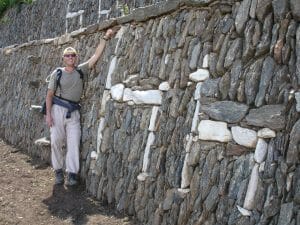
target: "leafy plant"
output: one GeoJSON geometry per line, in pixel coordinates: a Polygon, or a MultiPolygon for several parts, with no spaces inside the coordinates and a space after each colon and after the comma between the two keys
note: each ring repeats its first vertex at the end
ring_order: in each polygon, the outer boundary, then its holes
{"type": "Polygon", "coordinates": [[[20,6],[22,4],[30,4],[34,2],[36,0],[0,0],[0,17],[2,17],[4,13],[7,9],[12,8],[18,6],[20,6]]]}
{"type": "Polygon", "coordinates": [[[5,16],[4,15],[1,19],[0,17],[0,25],[3,24],[8,24],[10,21],[9,17],[5,16]]]}

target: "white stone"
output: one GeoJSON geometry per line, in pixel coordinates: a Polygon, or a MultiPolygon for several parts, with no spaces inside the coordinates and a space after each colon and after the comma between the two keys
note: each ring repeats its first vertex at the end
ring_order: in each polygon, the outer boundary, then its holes
{"type": "Polygon", "coordinates": [[[154,106],[152,109],[152,111],[150,121],[148,130],[151,131],[155,131],[155,126],[158,113],[159,109],[159,107],[158,106],[154,106]]]}
{"type": "Polygon", "coordinates": [[[197,83],[195,92],[194,93],[194,99],[196,100],[200,100],[201,96],[200,93],[201,95],[201,88],[203,83],[202,82],[198,82],[200,83],[197,83]]]}
{"type": "Polygon", "coordinates": [[[272,138],[276,137],[276,135],[275,131],[272,130],[268,128],[262,128],[264,129],[260,129],[257,134],[258,137],[263,138],[272,138]]]}
{"type": "Polygon", "coordinates": [[[126,80],[122,81],[124,84],[128,84],[132,82],[137,82],[139,79],[139,74],[131,74],[133,75],[128,75],[128,78],[126,80]]]}
{"type": "Polygon", "coordinates": [[[187,154],[188,152],[189,154],[190,150],[193,140],[193,135],[191,134],[189,135],[187,135],[186,140],[187,141],[186,143],[185,150],[187,154]]]}
{"type": "Polygon", "coordinates": [[[178,188],[177,191],[183,194],[186,194],[190,192],[190,189],[188,188],[183,188],[185,189],[181,188],[178,188]]]}
{"type": "Polygon", "coordinates": [[[145,172],[141,173],[140,173],[137,178],[139,181],[145,181],[147,177],[151,176],[147,173],[143,173],[145,172]]]}
{"type": "Polygon", "coordinates": [[[233,139],[232,138],[231,133],[227,127],[227,123],[223,122],[219,122],[208,120],[202,120],[199,125],[198,127],[199,137],[200,140],[209,140],[223,142],[228,142],[233,139]]]}
{"type": "Polygon", "coordinates": [[[238,205],[237,206],[237,207],[240,213],[244,216],[251,216],[252,212],[251,214],[251,211],[248,210],[243,208],[238,205]]]}
{"type": "Polygon", "coordinates": [[[125,88],[123,97],[123,101],[127,102],[128,101],[132,101],[136,104],[144,104],[161,105],[162,99],[162,92],[158,90],[137,91],[132,91],[131,89],[127,88],[125,88]]]}
{"type": "Polygon", "coordinates": [[[95,122],[94,121],[95,117],[94,119],[93,113],[94,114],[95,105],[94,101],[90,110],[89,109],[86,125],[87,123],[87,128],[89,128],[93,126],[95,122]]]}
{"type": "Polygon", "coordinates": [[[170,54],[167,54],[165,58],[165,64],[167,65],[169,61],[170,57],[170,54]]]}
{"type": "Polygon", "coordinates": [[[42,146],[47,146],[51,144],[49,139],[46,138],[48,137],[43,137],[39,139],[37,139],[34,143],[34,144],[42,146]]]}
{"type": "Polygon", "coordinates": [[[98,156],[97,152],[96,151],[92,151],[91,153],[91,157],[90,155],[91,159],[96,160],[98,156]]]}
{"type": "Polygon", "coordinates": [[[38,105],[31,105],[30,108],[30,110],[36,110],[34,109],[38,110],[42,109],[42,106],[38,105]]]}
{"type": "Polygon", "coordinates": [[[79,16],[83,14],[84,12],[84,10],[80,10],[76,12],[68,12],[66,16],[66,18],[71,18],[79,16]]]}
{"type": "Polygon", "coordinates": [[[300,112],[300,92],[295,92],[296,106],[297,113],[298,112],[300,112]]]}
{"type": "Polygon", "coordinates": [[[294,173],[295,172],[290,172],[287,177],[286,184],[286,188],[287,192],[290,192],[292,184],[294,173]]]}
{"type": "Polygon", "coordinates": [[[111,96],[114,100],[119,101],[121,101],[123,97],[124,89],[124,87],[125,89],[124,84],[117,84],[111,87],[111,96]]]}
{"type": "Polygon", "coordinates": [[[264,172],[265,168],[265,161],[261,163],[260,162],[259,169],[259,173],[260,173],[264,172]]]}
{"type": "Polygon", "coordinates": [[[209,71],[206,69],[198,69],[198,70],[194,72],[189,75],[190,80],[197,82],[204,81],[209,78],[209,71]]]}
{"type": "Polygon", "coordinates": [[[189,81],[188,80],[187,85],[188,87],[194,84],[192,83],[194,82],[189,81]]]}
{"type": "Polygon", "coordinates": [[[125,84],[129,84],[131,82],[137,81],[139,77],[139,75],[137,74],[132,74],[134,75],[129,75],[127,79],[124,81],[122,82],[125,84]]]}
{"type": "Polygon", "coordinates": [[[159,90],[164,91],[168,91],[170,88],[170,86],[168,82],[166,81],[167,82],[162,82],[159,86],[159,90]]]}
{"type": "Polygon", "coordinates": [[[105,15],[109,14],[111,10],[102,10],[98,13],[100,13],[100,15],[105,15]]]}
{"type": "Polygon", "coordinates": [[[265,158],[266,158],[267,152],[268,143],[261,138],[258,138],[258,139],[254,155],[254,158],[257,163],[261,163],[264,162],[265,158]]]}
{"type": "Polygon", "coordinates": [[[122,37],[125,31],[125,26],[121,26],[121,27],[118,31],[115,37],[116,39],[117,37],[118,41],[115,48],[114,54],[117,55],[118,49],[121,43],[122,37]]]}
{"type": "Polygon", "coordinates": [[[128,101],[128,103],[127,104],[131,106],[135,105],[134,101],[128,101]]]}
{"type": "Polygon", "coordinates": [[[106,105],[107,101],[111,98],[110,93],[110,91],[106,90],[104,90],[102,98],[100,112],[98,113],[102,116],[106,115],[105,114],[106,105]]]}
{"type": "Polygon", "coordinates": [[[200,100],[197,100],[197,101],[193,117],[192,123],[191,132],[195,132],[197,131],[197,127],[199,118],[200,104],[200,100]]]}
{"type": "Polygon", "coordinates": [[[217,159],[220,163],[225,157],[224,156],[225,153],[222,151],[220,151],[219,153],[218,151],[217,159]]]}
{"type": "Polygon", "coordinates": [[[255,148],[257,141],[257,135],[256,131],[250,129],[244,128],[238,126],[234,126],[231,130],[232,132],[232,136],[235,142],[239,144],[249,148],[255,148]]]}
{"type": "Polygon", "coordinates": [[[204,68],[208,68],[209,64],[208,66],[209,58],[209,54],[206,54],[203,59],[203,62],[202,67],[204,68]]]}
{"type": "Polygon", "coordinates": [[[152,132],[150,132],[148,136],[147,142],[144,153],[143,161],[143,165],[142,172],[147,172],[148,167],[149,163],[149,158],[151,145],[154,143],[155,137],[154,133],[152,132]]]}
{"type": "Polygon", "coordinates": [[[192,142],[197,142],[199,140],[199,136],[197,135],[198,136],[194,136],[192,140],[194,141],[192,142]]]}
{"type": "Polygon", "coordinates": [[[111,87],[111,77],[113,72],[114,72],[116,65],[117,61],[117,57],[115,56],[114,56],[110,63],[107,77],[106,82],[106,86],[105,84],[106,89],[110,89],[111,87]]]}
{"type": "Polygon", "coordinates": [[[254,200],[256,193],[258,185],[259,175],[259,164],[255,164],[252,170],[251,175],[248,186],[245,199],[244,202],[243,208],[250,210],[254,209],[254,200]]]}
{"type": "Polygon", "coordinates": [[[105,118],[101,117],[99,123],[97,133],[97,141],[96,146],[97,144],[96,149],[97,153],[101,152],[100,151],[101,144],[102,142],[102,137],[103,139],[102,133],[104,129],[105,125],[105,118]]]}
{"type": "Polygon", "coordinates": [[[191,175],[189,171],[188,161],[189,155],[189,153],[186,153],[183,167],[181,177],[181,187],[182,189],[186,188],[190,185],[191,175]]]}

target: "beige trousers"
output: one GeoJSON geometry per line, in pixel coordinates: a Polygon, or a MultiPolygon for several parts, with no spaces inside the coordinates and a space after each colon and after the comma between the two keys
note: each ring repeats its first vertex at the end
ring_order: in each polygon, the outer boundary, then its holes
{"type": "Polygon", "coordinates": [[[79,150],[81,134],[80,119],[80,115],[78,110],[71,113],[71,118],[66,118],[67,109],[61,106],[54,104],[51,111],[54,125],[50,128],[51,146],[51,153],[52,165],[55,170],[63,168],[64,164],[64,156],[63,147],[66,143],[66,150],[67,148],[65,163],[66,171],[73,173],[78,173],[79,169],[79,150]]]}

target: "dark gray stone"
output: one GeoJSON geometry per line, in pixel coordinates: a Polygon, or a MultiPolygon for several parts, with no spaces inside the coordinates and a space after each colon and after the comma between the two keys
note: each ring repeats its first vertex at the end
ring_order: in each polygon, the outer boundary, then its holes
{"type": "Polygon", "coordinates": [[[252,43],[255,48],[258,44],[259,44],[261,35],[262,35],[262,27],[260,22],[256,21],[255,20],[255,25],[254,32],[252,38],[252,43]]]}
{"type": "MultiPolygon", "coordinates": [[[[280,200],[278,199],[274,196],[270,196],[270,198],[266,200],[266,203],[262,213],[261,222],[261,224],[269,224],[269,222],[270,218],[274,217],[275,215],[279,213],[280,209],[280,200]]],[[[268,190],[271,194],[272,193],[272,189],[271,188],[268,190]]]]}
{"type": "Polygon", "coordinates": [[[188,160],[188,165],[190,166],[194,166],[198,164],[200,159],[201,150],[200,147],[200,143],[196,142],[192,144],[188,160]]]}
{"type": "Polygon", "coordinates": [[[204,6],[213,2],[217,0],[179,0],[182,2],[186,3],[187,5],[196,6],[204,6]]]}
{"type": "Polygon", "coordinates": [[[234,21],[232,17],[228,15],[226,15],[223,21],[222,19],[220,22],[221,30],[221,32],[225,34],[229,32],[234,24],[234,21]]]}
{"type": "Polygon", "coordinates": [[[288,1],[277,0],[273,0],[272,3],[273,9],[275,20],[279,21],[285,18],[286,16],[287,11],[288,13],[288,1]]]}
{"type": "Polygon", "coordinates": [[[227,194],[229,198],[234,199],[236,200],[238,196],[241,196],[241,191],[247,191],[245,190],[245,186],[243,187],[241,187],[241,183],[250,176],[251,172],[250,159],[250,154],[246,155],[243,155],[237,158],[234,162],[233,169],[233,173],[231,177],[230,182],[228,186],[228,194],[227,194]]]}
{"type": "Polygon", "coordinates": [[[213,44],[213,51],[216,52],[220,52],[221,49],[223,45],[224,41],[226,37],[226,35],[224,34],[217,34],[219,35],[214,35],[213,44]]]}
{"type": "Polygon", "coordinates": [[[230,100],[236,100],[237,89],[240,83],[240,79],[242,72],[242,64],[240,60],[236,60],[238,61],[235,61],[232,67],[231,72],[231,78],[230,83],[229,96],[230,100]]]}
{"type": "Polygon", "coordinates": [[[231,123],[235,123],[239,122],[243,119],[246,114],[248,110],[248,106],[243,104],[241,104],[231,101],[220,101],[222,102],[217,102],[207,105],[202,105],[201,110],[210,116],[212,119],[226,122],[231,123]]]}
{"type": "Polygon", "coordinates": [[[267,154],[265,161],[265,171],[263,175],[264,180],[265,179],[269,179],[273,180],[275,176],[275,173],[277,168],[275,152],[276,152],[275,148],[275,144],[274,140],[271,140],[268,145],[267,154]]]}
{"type": "Polygon", "coordinates": [[[257,92],[259,89],[259,79],[261,75],[261,70],[263,62],[261,58],[260,60],[255,61],[250,67],[245,70],[245,76],[244,74],[245,80],[245,95],[247,104],[249,105],[253,103],[255,99],[255,96],[257,92]]]}
{"type": "Polygon", "coordinates": [[[251,0],[246,0],[242,1],[240,6],[239,7],[238,12],[236,16],[235,23],[236,29],[238,33],[242,33],[245,27],[245,25],[249,17],[249,13],[251,2],[251,0]]]}
{"type": "Polygon", "coordinates": [[[266,15],[270,13],[272,10],[272,0],[257,0],[256,14],[257,18],[261,21],[259,22],[264,22],[266,15]]]}
{"type": "Polygon", "coordinates": [[[269,85],[268,92],[265,97],[266,104],[287,104],[288,100],[288,96],[287,96],[290,90],[289,77],[289,72],[287,66],[282,66],[284,67],[276,67],[274,72],[273,70],[273,77],[271,83],[271,87],[269,83],[269,85]]]}
{"type": "Polygon", "coordinates": [[[286,123],[285,120],[285,106],[281,105],[267,105],[256,109],[250,109],[250,111],[246,118],[247,123],[250,125],[261,127],[266,127],[275,130],[280,130],[284,128],[286,123]]]}
{"type": "Polygon", "coordinates": [[[298,21],[300,21],[300,2],[297,0],[290,0],[289,3],[290,1],[290,6],[292,13],[294,19],[298,21]]]}
{"type": "Polygon", "coordinates": [[[209,58],[209,69],[210,75],[214,78],[218,77],[217,70],[216,68],[217,64],[218,55],[215,53],[210,53],[209,58]]]}
{"type": "Polygon", "coordinates": [[[262,36],[260,42],[257,47],[256,50],[255,56],[257,57],[266,53],[270,50],[269,49],[271,41],[272,33],[271,34],[273,23],[273,16],[271,12],[264,20],[263,23],[263,27],[262,36]]]}
{"type": "Polygon", "coordinates": [[[255,11],[256,13],[257,1],[259,0],[252,0],[250,8],[249,14],[252,19],[255,19],[256,18],[255,11]]]}
{"type": "Polygon", "coordinates": [[[210,211],[214,211],[215,207],[216,207],[219,200],[218,195],[218,188],[215,186],[214,185],[211,189],[211,190],[206,199],[204,202],[204,206],[206,210],[210,212],[210,211]]]}
{"type": "Polygon", "coordinates": [[[228,33],[225,38],[222,44],[221,51],[220,50],[218,61],[216,66],[217,72],[221,77],[225,72],[224,67],[224,63],[226,55],[228,51],[228,45],[230,36],[228,33]]]}
{"type": "Polygon", "coordinates": [[[290,135],[290,140],[288,149],[286,159],[287,163],[292,165],[296,165],[299,161],[299,152],[300,134],[300,120],[298,120],[293,127],[291,132],[290,135]]]}
{"type": "Polygon", "coordinates": [[[275,63],[273,59],[274,58],[268,57],[264,60],[263,64],[259,86],[258,92],[255,99],[255,106],[258,107],[262,106],[264,104],[264,100],[267,89],[270,84],[271,79],[272,79],[275,63]]]}
{"type": "Polygon", "coordinates": [[[220,78],[216,79],[209,79],[203,82],[203,84],[201,88],[201,95],[204,96],[209,97],[218,98],[219,94],[218,88],[218,84],[220,80],[220,78]]]}
{"type": "Polygon", "coordinates": [[[243,146],[237,145],[230,142],[227,144],[226,151],[226,156],[240,156],[246,154],[248,154],[250,150],[250,149],[243,146]]]}
{"type": "Polygon", "coordinates": [[[191,70],[195,70],[197,68],[197,64],[200,53],[201,48],[201,44],[199,43],[198,39],[194,39],[190,42],[190,47],[192,49],[188,51],[190,58],[189,67],[191,70]]]}
{"type": "Polygon", "coordinates": [[[224,67],[227,69],[232,66],[233,62],[241,57],[242,43],[242,39],[240,38],[236,38],[231,44],[226,55],[224,63],[224,67]]]}
{"type": "MultiPolygon", "coordinates": [[[[219,85],[219,89],[221,97],[221,100],[223,100],[227,99],[228,94],[230,86],[230,75],[228,71],[224,76],[223,75],[221,79],[220,80],[219,85]]],[[[300,103],[300,100],[299,101],[300,103]]]]}
{"type": "Polygon", "coordinates": [[[200,183],[199,187],[198,187],[201,194],[201,199],[203,200],[207,197],[211,190],[211,189],[217,180],[217,177],[219,173],[219,164],[217,161],[217,149],[212,149],[214,150],[209,151],[205,159],[200,159],[203,160],[204,160],[203,170],[202,171],[200,183]]]}
{"type": "MultiPolygon", "coordinates": [[[[216,11],[215,12],[215,13],[206,19],[209,19],[208,23],[206,27],[201,27],[204,29],[202,33],[203,34],[199,34],[203,42],[211,41],[214,36],[214,30],[218,23],[220,15],[218,13],[220,12],[216,11]]],[[[200,21],[201,24],[204,21],[200,21]]]]}
{"type": "Polygon", "coordinates": [[[280,26],[277,22],[276,25],[275,23],[272,29],[272,35],[270,47],[270,51],[269,51],[272,56],[274,53],[275,46],[277,42],[278,38],[278,37],[280,26]]]}
{"type": "Polygon", "coordinates": [[[300,26],[298,26],[296,33],[296,54],[297,58],[296,65],[296,75],[295,73],[297,80],[299,86],[300,84],[300,26]]]}
{"type": "MultiPolygon", "coordinates": [[[[300,204],[300,179],[293,179],[292,185],[293,189],[294,200],[296,204],[300,204]]],[[[298,165],[294,175],[294,178],[296,178],[300,176],[300,168],[298,165]]]]}
{"type": "Polygon", "coordinates": [[[255,31],[255,24],[256,24],[254,20],[249,20],[246,25],[246,27],[244,31],[244,35],[245,37],[243,43],[243,52],[242,56],[243,62],[247,62],[252,59],[255,52],[255,48],[253,44],[253,39],[255,31]]]}
{"type": "Polygon", "coordinates": [[[280,213],[278,221],[278,225],[289,225],[292,219],[293,215],[293,210],[294,206],[293,202],[289,202],[291,203],[286,203],[281,205],[280,213]]]}

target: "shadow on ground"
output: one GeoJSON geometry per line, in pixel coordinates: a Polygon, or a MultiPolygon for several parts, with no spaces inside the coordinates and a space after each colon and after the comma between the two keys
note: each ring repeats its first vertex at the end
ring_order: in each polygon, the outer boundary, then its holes
{"type": "MultiPolygon", "coordinates": [[[[53,192],[51,196],[43,200],[43,203],[47,206],[50,213],[54,216],[62,220],[67,221],[75,225],[83,225],[91,222],[90,215],[102,215],[108,218],[113,217],[117,218],[117,217],[121,218],[122,224],[131,224],[126,216],[124,220],[124,215],[117,215],[113,209],[110,209],[108,205],[103,205],[96,201],[92,198],[88,196],[84,189],[84,185],[80,185],[75,187],[69,187],[62,185],[53,185],[53,192]]],[[[99,224],[111,224],[108,220],[104,223],[96,223],[99,224]]]]}

